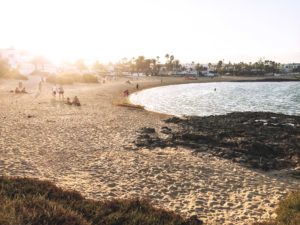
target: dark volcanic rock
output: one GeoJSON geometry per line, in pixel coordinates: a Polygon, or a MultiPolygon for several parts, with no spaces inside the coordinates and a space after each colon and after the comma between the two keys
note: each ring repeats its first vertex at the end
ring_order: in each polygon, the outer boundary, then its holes
{"type": "Polygon", "coordinates": [[[145,133],[155,133],[155,129],[153,128],[145,127],[143,128],[142,128],[140,132],[145,133]]]}
{"type": "Polygon", "coordinates": [[[161,129],[161,133],[167,134],[171,134],[172,133],[172,129],[168,127],[162,127],[161,129]]]}
{"type": "Polygon", "coordinates": [[[265,170],[276,169],[280,169],[299,166],[300,150],[300,117],[264,112],[244,112],[240,113],[233,113],[225,115],[202,117],[188,117],[183,119],[175,117],[165,120],[166,124],[174,124],[177,128],[170,129],[166,126],[162,128],[161,132],[168,135],[166,138],[159,138],[154,129],[148,128],[141,130],[136,142],[137,146],[151,148],[155,147],[180,146],[188,147],[196,151],[206,151],[213,155],[224,158],[233,160],[233,161],[253,168],[257,168],[265,170]]]}
{"type": "Polygon", "coordinates": [[[197,216],[193,215],[195,216],[191,216],[188,220],[188,223],[192,225],[203,225],[203,221],[197,218],[197,216]]]}

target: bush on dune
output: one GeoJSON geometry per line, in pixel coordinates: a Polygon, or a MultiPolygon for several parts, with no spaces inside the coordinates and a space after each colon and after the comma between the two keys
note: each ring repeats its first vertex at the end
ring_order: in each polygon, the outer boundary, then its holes
{"type": "Polygon", "coordinates": [[[6,74],[8,75],[3,77],[9,79],[23,80],[27,80],[29,79],[25,76],[20,74],[18,70],[14,69],[12,70],[11,70],[9,74],[6,74]]]}
{"type": "Polygon", "coordinates": [[[67,73],[69,74],[64,74],[49,76],[46,81],[50,83],[58,84],[62,84],[67,85],[65,84],[82,83],[98,83],[98,80],[96,76],[91,74],[85,74],[71,73],[67,73]]]}
{"type": "Polygon", "coordinates": [[[25,76],[21,75],[19,71],[16,69],[12,69],[7,62],[8,61],[2,60],[0,58],[0,78],[7,79],[14,79],[25,80],[29,79],[25,76]]]}
{"type": "Polygon", "coordinates": [[[280,202],[278,207],[276,210],[277,218],[273,221],[269,221],[258,223],[253,224],[256,225],[299,225],[300,223],[300,190],[297,191],[293,192],[292,192],[283,200],[280,202]]]}
{"type": "Polygon", "coordinates": [[[31,74],[32,76],[47,77],[53,75],[51,73],[43,71],[38,70],[34,70],[31,74]]]}
{"type": "Polygon", "coordinates": [[[51,183],[46,181],[40,181],[33,179],[0,177],[0,224],[7,225],[17,224],[22,225],[28,224],[35,225],[57,225],[61,224],[68,225],[90,225],[94,224],[113,225],[158,225],[162,224],[169,225],[192,225],[203,224],[198,220],[185,220],[180,216],[164,210],[154,208],[144,201],[136,200],[124,200],[102,201],[104,202],[84,199],[78,192],[72,191],[64,191],[51,183]]]}
{"type": "Polygon", "coordinates": [[[279,223],[280,224],[295,225],[300,224],[300,190],[298,190],[298,191],[290,193],[287,197],[287,198],[280,202],[278,209],[277,208],[276,212],[278,216],[277,219],[279,223]]]}

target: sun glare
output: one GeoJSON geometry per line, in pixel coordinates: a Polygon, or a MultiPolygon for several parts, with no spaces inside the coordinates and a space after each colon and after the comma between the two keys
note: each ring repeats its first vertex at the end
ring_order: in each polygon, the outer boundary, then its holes
{"type": "MultiPolygon", "coordinates": [[[[203,62],[214,61],[225,58],[229,60],[239,59],[256,60],[261,57],[280,57],[287,61],[291,60],[291,55],[300,57],[300,31],[295,27],[300,27],[300,19],[296,11],[297,7],[286,4],[282,1],[270,4],[257,1],[251,4],[240,1],[234,1],[234,4],[228,4],[222,1],[200,1],[188,0],[189,4],[182,0],[148,1],[129,0],[125,1],[115,0],[109,1],[83,0],[71,1],[44,1],[30,0],[26,1],[13,0],[9,1],[1,1],[2,12],[0,16],[1,33],[0,42],[2,48],[12,46],[30,51],[36,54],[42,54],[56,61],[84,58],[88,60],[116,61],[123,57],[131,57],[139,55],[148,55],[149,57],[162,56],[167,53],[171,53],[180,57],[184,61],[194,60],[203,62]]],[[[298,5],[295,1],[290,1],[298,5]]]]}

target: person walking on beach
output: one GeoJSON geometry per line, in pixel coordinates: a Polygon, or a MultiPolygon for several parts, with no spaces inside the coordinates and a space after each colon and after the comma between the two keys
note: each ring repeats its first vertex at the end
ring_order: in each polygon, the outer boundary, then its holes
{"type": "Polygon", "coordinates": [[[136,87],[136,89],[139,89],[139,84],[137,82],[136,87]]]}
{"type": "Polygon", "coordinates": [[[52,87],[52,94],[54,98],[56,97],[57,89],[56,85],[52,87]]]}
{"type": "Polygon", "coordinates": [[[39,92],[41,92],[42,88],[42,81],[40,81],[38,85],[39,92]]]}
{"type": "Polygon", "coordinates": [[[58,89],[59,95],[59,99],[64,99],[64,90],[62,85],[60,85],[58,89]]]}

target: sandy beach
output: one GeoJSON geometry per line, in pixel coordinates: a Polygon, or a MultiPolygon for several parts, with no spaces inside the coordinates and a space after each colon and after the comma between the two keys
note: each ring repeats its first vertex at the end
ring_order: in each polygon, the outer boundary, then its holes
{"type": "MultiPolygon", "coordinates": [[[[161,78],[144,77],[137,80],[132,80],[130,84],[126,83],[127,78],[122,78],[103,84],[77,84],[64,87],[66,97],[73,98],[76,94],[82,103],[81,107],[69,106],[60,101],[57,96],[55,101],[51,95],[51,89],[52,85],[44,83],[41,94],[38,94],[38,78],[32,78],[28,81],[22,82],[30,94],[17,94],[8,92],[17,86],[18,81],[0,79],[0,175],[30,177],[54,181],[58,186],[79,191],[86,197],[99,200],[117,198],[146,198],[156,206],[172,210],[187,216],[196,215],[208,224],[248,224],[274,217],[274,210],[278,201],[284,197],[288,191],[298,188],[300,184],[300,180],[285,177],[275,176],[271,173],[251,170],[225,159],[217,158],[204,153],[193,154],[190,150],[181,147],[150,150],[146,148],[138,149],[134,145],[138,130],[144,127],[152,127],[159,130],[168,116],[150,112],[138,108],[117,106],[116,103],[125,102],[122,92],[127,89],[131,92],[136,91],[135,86],[138,81],[140,89],[163,85],[191,82],[182,78],[164,78],[161,85],[161,78]]],[[[196,82],[225,81],[240,79],[231,77],[221,78],[202,78],[196,82]]],[[[257,78],[242,78],[246,80],[257,78]]]]}

